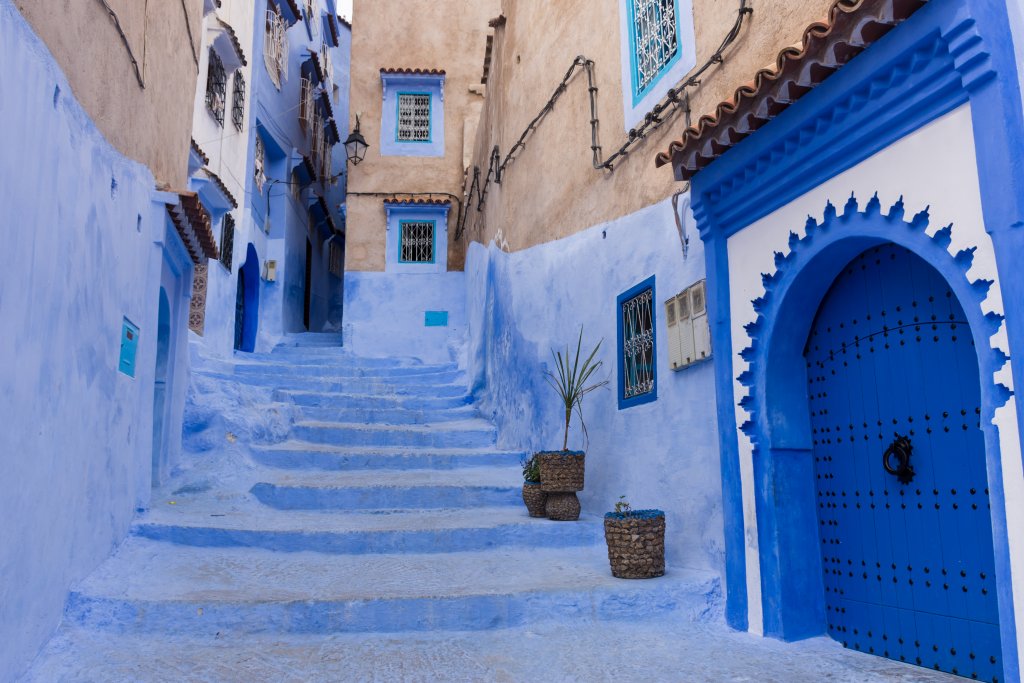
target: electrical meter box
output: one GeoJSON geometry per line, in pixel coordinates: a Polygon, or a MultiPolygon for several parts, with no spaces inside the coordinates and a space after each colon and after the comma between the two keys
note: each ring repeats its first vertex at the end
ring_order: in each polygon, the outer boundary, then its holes
{"type": "Polygon", "coordinates": [[[701,280],[665,302],[668,335],[669,363],[672,370],[680,370],[711,355],[709,326],[707,313],[705,281],[701,280]]]}
{"type": "Polygon", "coordinates": [[[139,328],[126,318],[124,318],[122,327],[118,370],[129,377],[135,378],[136,360],[138,345],[139,328]]]}

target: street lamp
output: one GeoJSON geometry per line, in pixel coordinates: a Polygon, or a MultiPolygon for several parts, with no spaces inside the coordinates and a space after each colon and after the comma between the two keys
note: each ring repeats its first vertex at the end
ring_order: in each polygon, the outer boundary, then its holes
{"type": "Polygon", "coordinates": [[[368,144],[360,131],[360,121],[357,114],[355,128],[350,134],[344,143],[346,150],[348,161],[357,166],[363,159],[368,148],[368,144]]]}

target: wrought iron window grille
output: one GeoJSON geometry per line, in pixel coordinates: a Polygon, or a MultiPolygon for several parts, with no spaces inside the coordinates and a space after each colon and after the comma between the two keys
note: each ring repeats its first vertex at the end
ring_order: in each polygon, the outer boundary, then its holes
{"type": "Polygon", "coordinates": [[[266,20],[264,38],[264,62],[271,79],[277,89],[281,88],[282,80],[286,79],[288,64],[288,55],[286,35],[287,25],[278,7],[274,5],[266,11],[266,20]]]}
{"type": "Polygon", "coordinates": [[[400,253],[399,262],[404,263],[433,263],[435,259],[434,255],[435,233],[435,221],[400,221],[400,253]]]}
{"type": "Polygon", "coordinates": [[[262,194],[264,186],[266,182],[265,165],[265,144],[261,136],[257,133],[254,146],[254,182],[258,192],[262,194]]]}
{"type": "Polygon", "coordinates": [[[220,251],[220,263],[231,272],[233,263],[233,244],[234,240],[235,224],[233,216],[228,212],[223,218],[222,227],[220,251]]]}
{"type": "Polygon", "coordinates": [[[232,122],[238,132],[242,132],[244,125],[246,86],[244,77],[240,70],[236,70],[234,75],[232,109],[232,122]]]}
{"type": "Polygon", "coordinates": [[[335,239],[330,242],[329,263],[329,272],[334,276],[338,278],[343,278],[343,263],[344,253],[342,248],[335,239]]]}
{"type": "Polygon", "coordinates": [[[649,88],[679,52],[677,24],[676,0],[631,0],[630,9],[630,23],[632,55],[633,89],[634,95],[639,95],[649,88]]]}
{"type": "Polygon", "coordinates": [[[396,142],[430,142],[431,95],[426,93],[399,93],[398,98],[398,108],[396,142]]]}
{"type": "Polygon", "coordinates": [[[620,303],[620,311],[622,330],[622,399],[626,400],[633,399],[653,391],[655,379],[654,336],[652,307],[653,303],[653,288],[647,288],[620,303]]]}
{"type": "Polygon", "coordinates": [[[210,113],[220,126],[224,125],[226,102],[226,90],[227,80],[226,71],[222,61],[216,51],[211,48],[209,52],[209,58],[208,75],[206,89],[206,105],[210,113]]]}

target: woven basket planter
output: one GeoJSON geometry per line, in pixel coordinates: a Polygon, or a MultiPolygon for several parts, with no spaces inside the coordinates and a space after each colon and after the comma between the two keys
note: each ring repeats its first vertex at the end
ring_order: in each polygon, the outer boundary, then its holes
{"type": "Polygon", "coordinates": [[[554,492],[546,494],[545,513],[548,519],[555,521],[574,521],[579,519],[581,508],[577,495],[573,492],[554,492]]]}
{"type": "Polygon", "coordinates": [[[539,482],[525,482],[522,489],[522,496],[530,517],[546,517],[545,504],[547,495],[541,488],[539,482]]]}
{"type": "Polygon", "coordinates": [[[634,579],[651,578],[665,575],[664,535],[665,531],[665,516],[661,510],[641,510],[628,513],[606,513],[604,521],[605,536],[612,575],[618,578],[634,579]]]}
{"type": "Polygon", "coordinates": [[[561,492],[574,492],[583,490],[584,486],[585,452],[580,451],[557,451],[553,452],[541,452],[536,454],[539,464],[542,490],[548,493],[561,492]]]}

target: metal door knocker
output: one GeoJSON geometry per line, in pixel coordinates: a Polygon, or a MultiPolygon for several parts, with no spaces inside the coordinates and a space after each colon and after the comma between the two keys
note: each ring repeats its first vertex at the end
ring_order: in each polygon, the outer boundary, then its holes
{"type": "Polygon", "coordinates": [[[896,476],[902,485],[910,483],[915,475],[915,471],[909,462],[913,448],[908,437],[897,434],[895,439],[886,450],[883,456],[883,466],[888,473],[896,476]]]}

